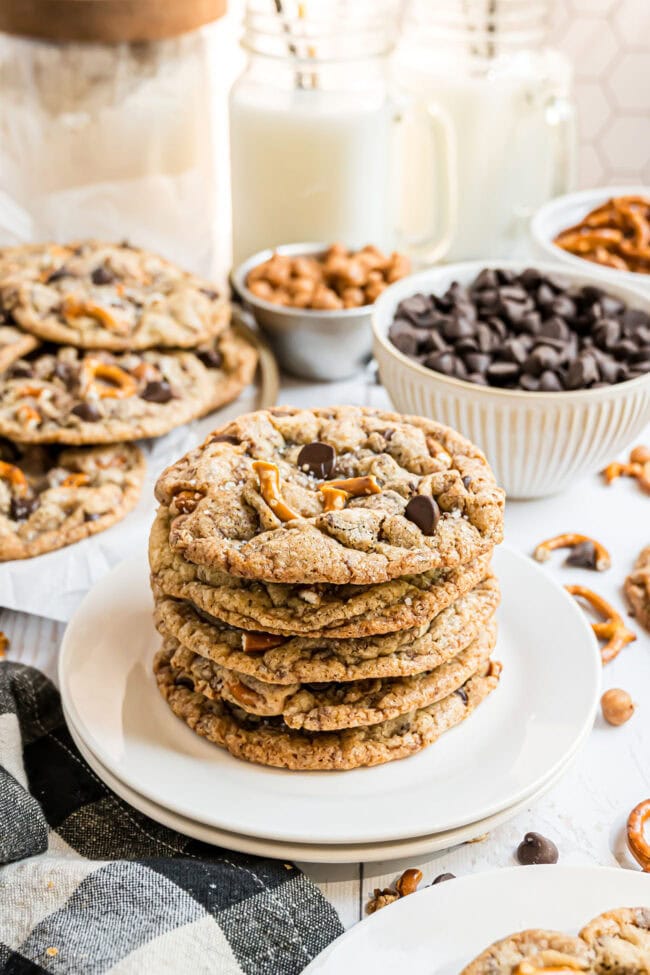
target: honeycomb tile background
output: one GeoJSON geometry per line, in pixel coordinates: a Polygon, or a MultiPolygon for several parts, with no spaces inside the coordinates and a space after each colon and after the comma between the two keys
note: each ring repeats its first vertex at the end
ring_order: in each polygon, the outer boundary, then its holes
{"type": "Polygon", "coordinates": [[[555,0],[552,16],[551,43],[565,52],[573,63],[575,74],[575,91],[578,109],[579,154],[578,159],[578,186],[586,187],[604,184],[650,183],[650,0],[555,0]]]}

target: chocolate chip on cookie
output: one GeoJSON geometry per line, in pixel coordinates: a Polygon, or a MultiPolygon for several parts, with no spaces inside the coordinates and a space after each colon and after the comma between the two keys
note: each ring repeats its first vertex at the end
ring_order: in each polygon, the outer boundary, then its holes
{"type": "Polygon", "coordinates": [[[307,444],[300,450],[297,460],[298,467],[302,470],[320,479],[325,479],[330,476],[334,468],[336,458],[336,454],[334,448],[328,444],[319,441],[315,441],[307,444]]]}
{"type": "Polygon", "coordinates": [[[417,495],[408,502],[404,513],[406,518],[417,526],[424,535],[429,536],[433,535],[440,518],[440,510],[438,505],[434,499],[427,495],[417,495]]]}

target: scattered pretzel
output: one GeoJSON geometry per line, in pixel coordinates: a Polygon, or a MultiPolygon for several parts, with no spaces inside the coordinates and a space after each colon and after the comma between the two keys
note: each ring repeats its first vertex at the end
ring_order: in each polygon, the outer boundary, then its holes
{"type": "Polygon", "coordinates": [[[611,568],[611,558],[606,548],[596,540],[584,535],[575,533],[564,533],[539,543],[534,551],[533,556],[538,562],[546,562],[554,550],[561,548],[572,548],[589,542],[595,550],[595,567],[599,572],[611,568]]]}
{"type": "Polygon", "coordinates": [[[85,370],[89,389],[94,389],[98,394],[100,398],[127,398],[136,394],[138,386],[137,380],[129,373],[114,364],[101,362],[94,359],[88,359],[85,364],[85,370]],[[99,385],[95,380],[100,380],[99,385]]]}
{"type": "Polygon", "coordinates": [[[128,323],[116,319],[107,308],[93,301],[80,300],[74,296],[67,296],[62,303],[61,310],[62,316],[68,320],[84,317],[93,318],[110,331],[122,335],[127,335],[129,331],[128,323]]]}
{"type": "Polygon", "coordinates": [[[592,623],[592,629],[598,638],[606,641],[600,651],[603,665],[611,662],[627,644],[636,640],[636,634],[627,629],[621,616],[605,599],[586,587],[579,585],[566,585],[566,589],[570,594],[585,600],[599,613],[606,619],[602,622],[592,623]]]}
{"type": "Polygon", "coordinates": [[[5,461],[0,461],[0,479],[6,480],[9,484],[13,492],[19,497],[23,497],[27,495],[28,491],[28,483],[24,473],[21,469],[5,461]]]}
{"type": "Polygon", "coordinates": [[[635,478],[641,487],[646,493],[650,493],[650,449],[641,444],[631,450],[627,464],[615,461],[607,465],[602,473],[607,484],[611,484],[616,479],[621,476],[627,476],[635,478]]]}
{"type": "Polygon", "coordinates": [[[624,196],[611,199],[586,215],[580,223],[563,231],[555,238],[554,244],[568,252],[594,262],[623,270],[644,273],[650,272],[650,198],[642,196],[624,196]]]}
{"type": "Polygon", "coordinates": [[[277,635],[258,632],[244,632],[242,635],[242,650],[247,653],[251,653],[265,651],[280,646],[286,642],[286,637],[277,635]]]}
{"type": "Polygon", "coordinates": [[[645,836],[645,825],[650,817],[650,798],[639,803],[630,813],[627,822],[627,838],[630,851],[645,872],[650,872],[650,844],[645,836]]]}
{"type": "Polygon", "coordinates": [[[301,516],[287,506],[281,495],[279,470],[277,466],[269,462],[263,461],[255,461],[252,466],[258,476],[260,485],[260,493],[273,512],[281,521],[285,522],[297,519],[301,516]]]}
{"type": "Polygon", "coordinates": [[[79,472],[68,474],[68,476],[62,482],[61,487],[68,488],[75,488],[83,486],[90,482],[90,478],[87,473],[79,472]]]}
{"type": "Polygon", "coordinates": [[[415,892],[422,879],[422,872],[416,868],[409,868],[403,872],[396,882],[394,888],[384,888],[386,889],[375,888],[373,894],[366,908],[366,913],[371,914],[396,901],[415,892]]]}

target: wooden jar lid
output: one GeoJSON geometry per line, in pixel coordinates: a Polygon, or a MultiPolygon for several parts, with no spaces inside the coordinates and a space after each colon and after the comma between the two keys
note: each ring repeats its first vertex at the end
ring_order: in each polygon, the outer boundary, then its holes
{"type": "Polygon", "coordinates": [[[75,41],[116,43],[156,40],[176,36],[195,29],[222,16],[226,12],[227,0],[0,0],[0,31],[54,41],[75,41]]]}

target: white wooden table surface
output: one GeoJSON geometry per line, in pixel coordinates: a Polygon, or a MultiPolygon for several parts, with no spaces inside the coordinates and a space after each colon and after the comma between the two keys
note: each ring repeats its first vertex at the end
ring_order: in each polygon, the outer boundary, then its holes
{"type": "MultiPolygon", "coordinates": [[[[491,833],[485,840],[416,860],[344,865],[301,865],[335,905],[346,928],[363,917],[367,898],[375,886],[386,886],[409,865],[423,870],[425,884],[444,871],[460,875],[514,864],[514,851],[526,831],[532,829],[554,838],[563,863],[613,865],[628,869],[638,869],[626,849],[624,828],[628,810],[650,794],[650,637],[629,621],[639,636],[603,673],[603,688],[618,686],[630,691],[639,705],[633,719],[622,728],[611,728],[599,716],[592,734],[573,766],[546,796],[491,833]]],[[[563,531],[578,531],[601,540],[611,551],[614,565],[608,573],[597,573],[562,567],[563,552],[542,568],[564,582],[581,582],[597,590],[622,610],[621,585],[639,549],[650,541],[650,498],[639,490],[635,482],[624,479],[607,488],[596,475],[583,480],[562,496],[534,502],[508,502],[506,520],[506,541],[512,546],[528,554],[538,541],[563,531]]],[[[35,665],[54,679],[58,647],[65,627],[63,623],[0,609],[0,628],[11,640],[8,658],[35,665]]],[[[286,380],[280,402],[306,406],[345,403],[386,406],[388,398],[369,373],[341,383],[316,385],[286,380]]],[[[650,428],[641,440],[650,445],[650,428]]]]}

